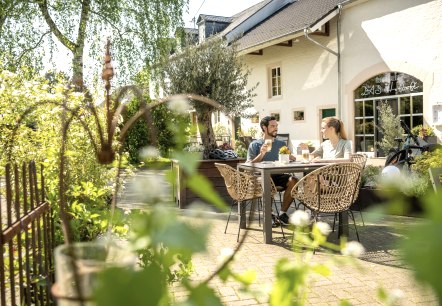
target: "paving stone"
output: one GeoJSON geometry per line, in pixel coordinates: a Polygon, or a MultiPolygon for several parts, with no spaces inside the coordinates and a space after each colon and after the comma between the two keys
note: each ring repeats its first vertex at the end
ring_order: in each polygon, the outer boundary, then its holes
{"type": "MultiPolygon", "coordinates": [[[[306,305],[339,305],[340,299],[346,299],[354,305],[382,305],[376,291],[381,287],[388,292],[400,288],[405,297],[401,305],[438,305],[436,297],[430,288],[418,284],[413,277],[413,271],[402,262],[398,250],[394,247],[396,242],[402,238],[398,231],[399,227],[407,227],[418,222],[416,218],[396,216],[385,216],[374,222],[370,221],[370,214],[365,212],[366,226],[359,226],[361,242],[366,249],[366,254],[352,263],[345,257],[337,253],[331,253],[320,250],[310,258],[310,264],[325,264],[331,269],[332,275],[325,277],[317,275],[307,277],[311,282],[308,291],[306,305]]],[[[293,254],[291,242],[293,233],[289,230],[285,230],[286,238],[284,239],[278,228],[273,231],[274,237],[274,244],[263,244],[262,228],[255,221],[249,231],[248,236],[231,267],[234,272],[239,273],[253,268],[256,272],[256,284],[252,288],[262,292],[268,292],[276,279],[274,266],[279,259],[286,258],[299,261],[305,253],[293,254]]],[[[237,248],[236,236],[238,223],[235,217],[229,225],[228,232],[224,235],[224,230],[228,214],[218,213],[204,213],[204,218],[195,219],[185,216],[186,210],[181,212],[186,220],[193,224],[211,223],[208,242],[208,251],[203,254],[198,254],[193,258],[194,271],[191,277],[193,283],[203,280],[216,270],[218,266],[217,258],[221,248],[237,248]]],[[[268,305],[268,296],[261,296],[257,301],[249,294],[241,292],[238,282],[230,280],[225,283],[221,282],[216,276],[209,284],[218,291],[224,304],[237,306],[246,305],[268,305]]],[[[173,286],[172,291],[176,300],[183,300],[186,296],[185,292],[181,286],[173,286]]],[[[130,201],[137,198],[132,191],[127,197],[121,196],[125,200],[122,206],[127,209],[131,208],[130,201]]],[[[338,244],[337,234],[333,232],[329,240],[338,244]]],[[[328,223],[333,218],[325,218],[321,220],[328,223]]],[[[241,230],[241,235],[245,234],[246,230],[241,230]]],[[[135,207],[140,205],[137,200],[135,207]]]]}

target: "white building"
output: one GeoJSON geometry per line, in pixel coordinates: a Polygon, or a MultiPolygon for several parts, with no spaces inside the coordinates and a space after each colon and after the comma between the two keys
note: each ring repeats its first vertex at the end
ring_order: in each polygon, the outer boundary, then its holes
{"type": "MultiPolygon", "coordinates": [[[[237,38],[242,56],[253,71],[248,83],[255,84],[259,82],[254,103],[260,118],[272,113],[279,117],[279,133],[289,133],[292,145],[296,146],[300,140],[320,140],[320,122],[323,117],[334,115],[340,117],[346,125],[347,134],[353,142],[355,151],[376,152],[375,143],[381,136],[376,128],[377,120],[376,105],[386,100],[410,127],[422,124],[433,127],[440,143],[442,128],[442,18],[442,0],[266,0],[232,17],[220,33],[230,42],[237,38]]],[[[199,33],[207,33],[206,27],[214,25],[205,14],[199,21],[199,33]]]]}

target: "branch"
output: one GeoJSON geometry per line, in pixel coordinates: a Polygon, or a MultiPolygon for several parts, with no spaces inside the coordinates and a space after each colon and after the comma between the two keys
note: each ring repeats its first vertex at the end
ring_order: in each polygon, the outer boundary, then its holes
{"type": "Polygon", "coordinates": [[[47,35],[51,33],[51,31],[49,30],[41,36],[39,40],[35,45],[30,47],[31,48],[25,49],[23,51],[18,58],[18,59],[15,63],[15,65],[19,65],[17,64],[20,63],[23,56],[27,53],[35,49],[40,45],[43,40],[43,38],[47,35]]]}
{"type": "Polygon", "coordinates": [[[38,2],[38,6],[43,16],[51,31],[59,40],[63,45],[73,52],[74,52],[75,48],[77,47],[76,44],[71,41],[60,31],[55,23],[51,17],[48,10],[48,5],[47,0],[43,0],[38,2]]]}
{"type": "Polygon", "coordinates": [[[104,20],[107,23],[115,30],[117,31],[119,36],[122,37],[123,37],[123,33],[120,30],[118,26],[113,24],[107,17],[100,13],[91,9],[90,12],[98,16],[104,20]]]}

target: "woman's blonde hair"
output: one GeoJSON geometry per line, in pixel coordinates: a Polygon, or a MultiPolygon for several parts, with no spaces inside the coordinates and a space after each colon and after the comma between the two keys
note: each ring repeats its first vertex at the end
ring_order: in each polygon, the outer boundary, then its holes
{"type": "Polygon", "coordinates": [[[322,119],[322,122],[326,124],[328,128],[329,127],[333,127],[335,130],[335,131],[339,136],[341,138],[345,140],[347,140],[347,137],[343,122],[340,120],[334,117],[327,117],[322,119]]]}

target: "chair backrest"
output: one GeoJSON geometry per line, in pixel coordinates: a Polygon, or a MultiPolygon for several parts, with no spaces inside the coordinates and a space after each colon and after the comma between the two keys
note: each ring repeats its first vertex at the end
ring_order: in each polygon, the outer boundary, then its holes
{"type": "Polygon", "coordinates": [[[360,167],[361,165],[361,172],[357,186],[358,186],[355,192],[354,198],[355,200],[358,198],[359,192],[361,182],[362,178],[362,173],[365,167],[367,160],[367,156],[364,154],[354,153],[356,154],[351,154],[350,157],[351,162],[358,164],[360,167]]]}
{"type": "Polygon", "coordinates": [[[350,157],[351,162],[357,163],[357,164],[361,166],[362,169],[364,169],[367,161],[367,156],[363,154],[355,153],[356,154],[351,154],[350,157]]]}
{"type": "Polygon", "coordinates": [[[335,213],[347,210],[355,200],[355,193],[358,188],[359,180],[361,173],[361,166],[352,162],[346,163],[338,163],[325,166],[313,171],[302,178],[294,187],[291,192],[292,196],[301,201],[307,207],[313,211],[318,212],[331,213],[335,213]]]}
{"type": "Polygon", "coordinates": [[[262,197],[262,187],[258,180],[258,177],[241,172],[226,164],[219,163],[215,163],[215,165],[224,179],[225,184],[228,192],[231,197],[236,201],[242,201],[262,197]]]}
{"type": "Polygon", "coordinates": [[[289,148],[289,142],[290,138],[288,133],[284,134],[277,134],[276,139],[277,139],[281,140],[285,142],[287,147],[289,148]]]}

